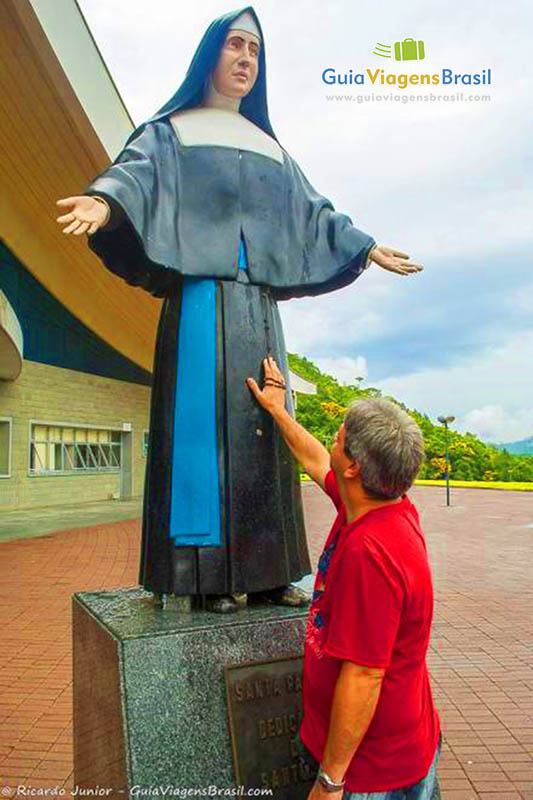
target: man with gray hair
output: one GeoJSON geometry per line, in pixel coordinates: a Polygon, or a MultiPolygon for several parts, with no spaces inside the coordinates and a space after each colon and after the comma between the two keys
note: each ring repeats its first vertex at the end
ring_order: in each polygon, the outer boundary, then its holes
{"type": "Polygon", "coordinates": [[[299,734],[317,778],[307,800],[426,800],[439,795],[436,768],[440,752],[440,721],[434,706],[426,662],[433,611],[433,589],[425,542],[417,512],[405,493],[413,483],[424,457],[423,437],[415,421],[395,403],[379,398],[362,399],[349,408],[330,453],[285,410],[285,381],[276,363],[270,356],[264,360],[264,388],[251,378],[246,382],[261,406],[272,416],[291,451],[310,476],[332,498],[338,513],[319,561],[306,637],[303,683],[303,719],[299,734]]]}

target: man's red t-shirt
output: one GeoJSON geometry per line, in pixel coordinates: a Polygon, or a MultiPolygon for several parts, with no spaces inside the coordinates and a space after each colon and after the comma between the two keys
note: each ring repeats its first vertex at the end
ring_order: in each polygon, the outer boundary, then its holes
{"type": "Polygon", "coordinates": [[[339,511],[326,543],[319,568],[307,628],[303,684],[303,719],[300,732],[301,739],[316,760],[321,762],[327,737],[334,690],[343,659],[362,665],[385,668],[381,691],[373,719],[350,764],[345,776],[346,788],[352,792],[375,792],[403,788],[419,781],[427,774],[433,760],[440,733],[439,717],[434,707],[426,663],[433,611],[433,589],[425,542],[415,507],[405,495],[400,502],[375,508],[348,525],[334,472],[329,471],[324,486],[339,511]]]}

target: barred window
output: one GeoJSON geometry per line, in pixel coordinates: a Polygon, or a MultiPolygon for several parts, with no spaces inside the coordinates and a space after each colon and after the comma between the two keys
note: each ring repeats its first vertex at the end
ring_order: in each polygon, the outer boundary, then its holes
{"type": "Polygon", "coordinates": [[[10,477],[11,451],[11,418],[0,418],[0,477],[10,477]]]}
{"type": "Polygon", "coordinates": [[[30,460],[30,474],[68,474],[74,472],[117,471],[121,466],[121,431],[73,426],[62,426],[36,423],[31,425],[30,460]]]}

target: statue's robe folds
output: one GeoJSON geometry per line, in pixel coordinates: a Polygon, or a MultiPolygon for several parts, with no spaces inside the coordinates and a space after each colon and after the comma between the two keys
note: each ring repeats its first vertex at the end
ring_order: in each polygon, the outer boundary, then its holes
{"type": "MultiPolygon", "coordinates": [[[[312,188],[294,161],[283,150],[281,161],[252,151],[224,146],[183,146],[167,117],[142,126],[111,167],[86,190],[107,199],[112,209],[111,225],[90,237],[90,246],[113,273],[163,299],[154,364],[149,447],[145,491],[140,581],[146,589],[160,593],[191,594],[222,594],[267,590],[298,580],[310,571],[297,466],[268,414],[259,407],[244,382],[249,375],[261,380],[261,361],[268,352],[276,358],[288,380],[287,358],[276,301],[333,291],[354,281],[364,269],[374,239],[360,231],[312,188]],[[203,449],[212,419],[204,419],[205,427],[193,420],[202,404],[202,343],[180,340],[185,290],[204,283],[213,286],[212,326],[215,354],[212,371],[215,454],[203,449]],[[198,533],[172,529],[197,515],[219,528],[198,533]],[[180,415],[176,412],[182,390],[189,394],[180,415]],[[175,488],[176,469],[190,489],[175,488]],[[239,268],[239,247],[245,254],[245,269],[239,268]],[[200,383],[195,386],[195,353],[200,383]]],[[[189,308],[187,330],[194,329],[189,308]]]]}

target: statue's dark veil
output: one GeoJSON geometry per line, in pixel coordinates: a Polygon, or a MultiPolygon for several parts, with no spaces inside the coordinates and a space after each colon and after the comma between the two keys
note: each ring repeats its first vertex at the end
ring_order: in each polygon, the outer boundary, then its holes
{"type": "MultiPolygon", "coordinates": [[[[203,98],[207,79],[212,73],[217,63],[219,54],[231,25],[241,14],[248,12],[252,15],[261,35],[261,45],[259,54],[258,73],[254,86],[248,95],[241,100],[240,113],[276,140],[268,115],[266,84],[266,66],[264,38],[258,18],[253,8],[249,6],[226,14],[213,21],[206,31],[194,55],[182,84],[166,104],[146,122],[153,122],[169,116],[176,111],[188,109],[201,105],[203,98]]],[[[144,123],[131,135],[130,140],[137,136],[146,123],[144,123]]]]}

